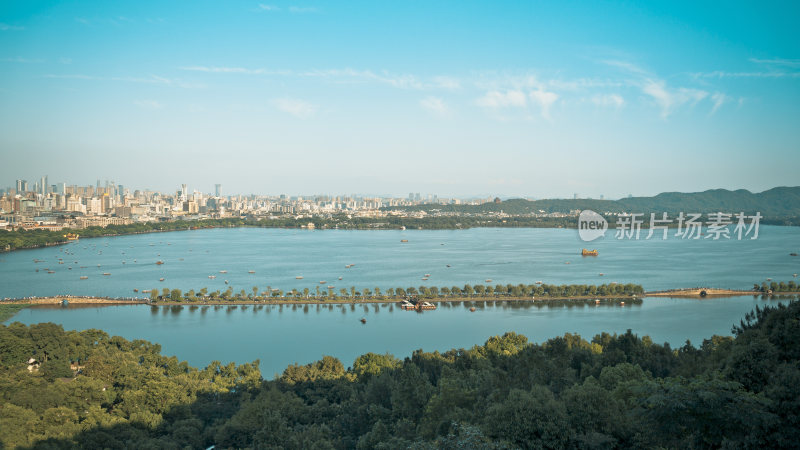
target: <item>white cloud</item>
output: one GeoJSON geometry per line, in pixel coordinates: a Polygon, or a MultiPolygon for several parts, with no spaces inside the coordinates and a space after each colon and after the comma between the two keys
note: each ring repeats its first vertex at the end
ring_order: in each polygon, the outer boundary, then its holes
{"type": "Polygon", "coordinates": [[[61,64],[70,64],[72,63],[72,59],[71,58],[62,57],[58,59],[61,64]]]}
{"type": "Polygon", "coordinates": [[[159,102],[155,100],[145,99],[147,100],[137,100],[132,103],[137,106],[144,109],[154,110],[163,108],[163,105],[159,102]]]}
{"type": "Polygon", "coordinates": [[[668,89],[664,81],[660,80],[647,79],[642,83],[641,88],[643,92],[653,98],[660,107],[662,118],[666,118],[677,108],[688,103],[693,106],[694,105],[708,96],[708,92],[700,90],[687,88],[679,88],[675,90],[668,89]]]}
{"type": "Polygon", "coordinates": [[[0,23],[0,31],[20,31],[25,30],[25,27],[12,25],[4,23],[0,23]]]}
{"type": "Polygon", "coordinates": [[[602,61],[604,64],[622,69],[628,72],[644,76],[648,75],[647,71],[635,64],[629,62],[616,60],[605,60],[607,61],[602,61]]]}
{"type": "Polygon", "coordinates": [[[571,91],[582,91],[597,88],[617,88],[621,87],[625,84],[623,82],[603,79],[581,78],[572,80],[553,79],[547,81],[547,86],[558,90],[571,91]]]}
{"type": "Polygon", "coordinates": [[[368,70],[356,70],[349,68],[344,69],[336,69],[314,70],[299,73],[300,76],[311,77],[346,80],[355,81],[374,81],[389,85],[393,87],[404,89],[423,89],[428,87],[413,75],[404,75],[392,74],[386,71],[378,73],[368,70]]]}
{"type": "Polygon", "coordinates": [[[733,99],[724,94],[717,92],[710,96],[713,103],[712,109],[710,113],[711,115],[715,114],[720,107],[725,103],[733,99]]]}
{"type": "Polygon", "coordinates": [[[593,96],[591,100],[596,105],[604,107],[611,107],[618,108],[622,107],[625,103],[624,99],[621,95],[617,94],[598,94],[593,96]]]}
{"type": "Polygon", "coordinates": [[[749,58],[752,63],[776,66],[796,67],[800,67],[800,59],[796,59],[774,58],[769,59],[749,58]]]}
{"type": "Polygon", "coordinates": [[[777,71],[767,72],[756,71],[748,72],[711,71],[713,72],[701,72],[692,74],[693,77],[698,78],[720,78],[718,79],[727,78],[800,78],[800,72],[777,71]]]}
{"type": "Polygon", "coordinates": [[[440,117],[446,117],[450,115],[450,110],[441,98],[433,97],[428,97],[420,100],[420,104],[423,108],[440,117]]]}
{"type": "Polygon", "coordinates": [[[196,66],[180,67],[180,69],[186,71],[192,71],[210,73],[246,74],[249,75],[290,75],[291,71],[277,71],[262,69],[252,69],[240,67],[218,67],[196,66]]]}
{"type": "Polygon", "coordinates": [[[524,107],[527,105],[527,101],[525,93],[519,90],[507,90],[503,92],[496,90],[488,92],[482,97],[475,102],[480,106],[488,108],[517,107],[524,107]]]}
{"type": "Polygon", "coordinates": [[[52,79],[70,79],[85,80],[108,81],[113,81],[148,84],[154,84],[172,86],[191,89],[198,88],[202,88],[207,87],[202,83],[191,83],[185,82],[179,79],[170,79],[154,75],[147,77],[134,77],[120,76],[110,77],[96,76],[81,74],[47,74],[42,77],[52,79]]]}
{"type": "Polygon", "coordinates": [[[280,110],[302,119],[311,118],[317,111],[317,106],[303,100],[288,98],[281,98],[279,99],[275,99],[272,103],[280,110]]]}
{"type": "Polygon", "coordinates": [[[550,119],[550,109],[553,104],[557,101],[559,97],[557,94],[540,89],[539,90],[531,91],[529,95],[532,101],[540,106],[542,116],[547,119],[550,119]]]}
{"type": "Polygon", "coordinates": [[[258,6],[258,10],[261,11],[277,11],[281,9],[277,6],[264,4],[259,4],[258,6]]]}

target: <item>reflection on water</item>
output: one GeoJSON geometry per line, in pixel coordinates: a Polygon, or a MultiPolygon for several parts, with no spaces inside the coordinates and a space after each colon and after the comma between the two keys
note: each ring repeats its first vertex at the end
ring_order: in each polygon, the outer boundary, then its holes
{"type": "Polygon", "coordinates": [[[646,298],[642,300],[603,300],[514,302],[487,300],[440,303],[435,311],[405,311],[390,303],[361,304],[227,305],[176,305],[160,306],[138,305],[36,305],[22,310],[10,320],[26,323],[51,322],[60,323],[67,329],[98,328],[129,339],[144,339],[161,344],[165,355],[175,355],[193,365],[202,367],[214,360],[244,362],[260,359],[264,375],[270,377],[292,363],[308,363],[327,355],[338,357],[348,366],[359,355],[368,352],[391,353],[403,358],[420,348],[427,351],[465,348],[484,343],[489,337],[513,331],[526,335],[532,341],[539,342],[571,332],[589,339],[602,331],[622,333],[629,329],[640,335],[650,335],[654,341],[682,345],[687,340],[697,344],[714,334],[729,335],[732,326],[754,307],[796,300],[794,296],[767,297],[744,296],[740,297],[706,299],[668,298],[646,298]]]}

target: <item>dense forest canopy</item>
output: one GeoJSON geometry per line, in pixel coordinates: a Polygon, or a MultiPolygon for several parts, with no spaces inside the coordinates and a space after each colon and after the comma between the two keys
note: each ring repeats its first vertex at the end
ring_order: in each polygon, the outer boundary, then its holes
{"type": "Polygon", "coordinates": [[[621,335],[600,334],[589,341],[571,333],[536,345],[514,332],[489,339],[484,345],[441,353],[416,352],[402,360],[390,355],[364,354],[348,368],[329,355],[311,365],[290,365],[278,379],[263,381],[256,362],[240,365],[215,363],[198,370],[172,357],[161,356],[159,345],[109,336],[100,330],[66,331],[52,323],[0,326],[0,441],[4,447],[65,448],[281,448],[637,448],[793,447],[800,441],[800,301],[783,306],[759,308],[733,327],[733,337],[713,336],[696,348],[689,343],[677,349],[628,332],[621,335]]]}

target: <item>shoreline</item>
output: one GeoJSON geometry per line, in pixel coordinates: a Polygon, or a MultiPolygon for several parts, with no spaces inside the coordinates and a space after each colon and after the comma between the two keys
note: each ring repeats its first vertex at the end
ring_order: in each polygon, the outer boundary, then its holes
{"type": "MultiPolygon", "coordinates": [[[[482,228],[569,229],[577,230],[577,224],[570,222],[562,224],[550,223],[534,224],[528,223],[524,224],[500,222],[482,223],[477,226],[469,224],[462,226],[454,226],[437,224],[416,228],[412,225],[406,229],[399,223],[377,228],[353,226],[334,227],[324,226],[315,226],[314,231],[344,230],[351,231],[442,231],[465,230],[482,228]]],[[[162,229],[154,228],[145,230],[123,231],[116,230],[112,232],[95,235],[85,235],[80,233],[87,229],[64,229],[79,235],[81,239],[88,239],[125,236],[156,233],[167,233],[179,231],[191,231],[207,229],[240,228],[249,228],[303,230],[308,228],[298,224],[291,226],[284,224],[268,224],[256,222],[246,222],[246,219],[238,218],[233,218],[229,220],[244,220],[245,222],[234,224],[219,223],[196,225],[192,225],[192,221],[185,221],[181,224],[188,225],[169,229],[162,229]]],[[[35,245],[28,245],[12,248],[0,247],[0,254],[14,252],[20,250],[30,250],[67,244],[79,241],[71,241],[60,238],[56,240],[35,245]]],[[[792,224],[771,224],[764,225],[781,226],[800,226],[792,224]]],[[[200,219],[223,221],[227,219],[200,219]]],[[[165,222],[171,224],[180,223],[177,221],[165,222]]],[[[647,225],[643,226],[643,230],[648,229],[647,225]]]]}
{"type": "MultiPolygon", "coordinates": [[[[77,296],[66,295],[58,296],[36,297],[0,300],[0,304],[33,305],[51,305],[60,304],[65,300],[70,304],[121,305],[144,304],[152,306],[178,306],[209,305],[214,306],[223,305],[296,305],[319,304],[371,304],[394,303],[402,302],[404,298],[376,298],[344,299],[339,297],[331,300],[323,300],[311,298],[305,299],[290,299],[284,298],[273,300],[231,300],[185,301],[181,302],[163,301],[152,302],[149,298],[139,297],[120,298],[91,296],[77,296]]],[[[637,295],[577,296],[537,297],[498,297],[490,296],[456,297],[425,299],[419,300],[435,304],[440,303],[459,303],[477,301],[515,302],[538,302],[592,300],[641,300],[648,297],[697,298],[710,298],[746,296],[783,295],[800,295],[800,291],[782,292],[767,294],[757,291],[718,289],[678,289],[666,291],[647,292],[637,295]],[[708,292],[705,296],[699,294],[703,290],[708,292]]]]}

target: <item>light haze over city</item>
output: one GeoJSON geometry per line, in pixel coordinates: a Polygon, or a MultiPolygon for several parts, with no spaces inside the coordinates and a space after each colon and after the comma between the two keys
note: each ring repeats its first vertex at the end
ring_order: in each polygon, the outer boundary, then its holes
{"type": "Polygon", "coordinates": [[[221,182],[227,194],[365,194],[406,196],[409,191],[459,197],[495,195],[506,197],[617,197],[717,188],[761,190],[797,183],[800,94],[800,32],[796,25],[799,4],[665,2],[644,7],[626,3],[450,2],[260,2],[3,2],[0,14],[0,187],[13,186],[16,179],[35,180],[47,174],[52,182],[83,185],[107,178],[129,187],[173,192],[181,183],[207,193],[221,182]]]}

